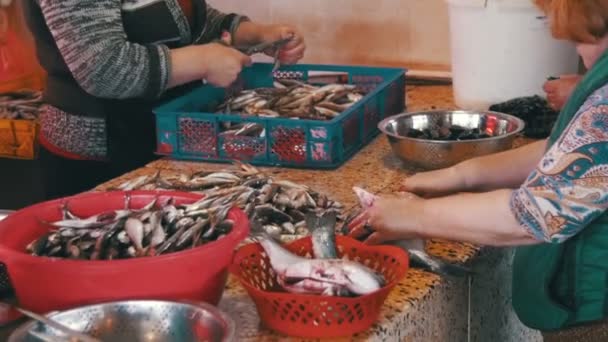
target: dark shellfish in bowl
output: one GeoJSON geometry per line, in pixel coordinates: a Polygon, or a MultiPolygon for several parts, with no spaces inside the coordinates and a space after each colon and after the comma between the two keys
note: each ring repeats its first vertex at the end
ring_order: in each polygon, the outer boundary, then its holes
{"type": "Polygon", "coordinates": [[[455,111],[433,111],[398,114],[387,118],[379,123],[379,128],[387,137],[394,153],[403,161],[409,165],[425,169],[437,169],[451,166],[468,159],[511,149],[514,139],[522,133],[525,127],[524,121],[512,115],[489,111],[455,111]]]}

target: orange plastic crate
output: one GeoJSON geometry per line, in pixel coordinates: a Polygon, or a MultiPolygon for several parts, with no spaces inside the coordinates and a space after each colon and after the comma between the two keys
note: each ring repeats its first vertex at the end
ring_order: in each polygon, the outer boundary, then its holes
{"type": "Polygon", "coordinates": [[[39,127],[37,121],[28,120],[0,119],[0,157],[20,159],[27,159],[31,160],[36,158],[37,152],[37,135],[39,127]]]}

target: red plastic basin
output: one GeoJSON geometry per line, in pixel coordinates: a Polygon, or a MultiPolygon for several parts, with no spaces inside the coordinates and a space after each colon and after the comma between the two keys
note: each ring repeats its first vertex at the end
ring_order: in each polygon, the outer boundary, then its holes
{"type": "MultiPolygon", "coordinates": [[[[236,208],[229,211],[228,218],[235,222],[233,230],[224,238],[193,249],[159,256],[107,261],[74,260],[31,256],[26,251],[26,245],[52,228],[40,221],[52,221],[61,219],[61,204],[68,200],[72,212],[79,216],[90,216],[101,212],[124,208],[125,191],[88,193],[71,197],[37,204],[14,213],[0,222],[0,261],[6,264],[9,276],[21,306],[40,313],[96,303],[129,299],[190,300],[204,301],[216,305],[221,298],[227,279],[228,271],[236,246],[249,234],[249,222],[244,212],[236,208]]],[[[157,196],[161,201],[172,196],[177,204],[192,203],[200,199],[200,195],[178,192],[131,191],[131,208],[141,208],[157,196]]]]}

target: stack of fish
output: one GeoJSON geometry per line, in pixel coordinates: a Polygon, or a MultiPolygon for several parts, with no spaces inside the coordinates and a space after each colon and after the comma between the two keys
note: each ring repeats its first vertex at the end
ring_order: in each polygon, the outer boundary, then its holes
{"type": "Polygon", "coordinates": [[[229,98],[218,107],[218,113],[251,115],[255,116],[276,118],[281,117],[295,119],[324,120],[331,120],[359,101],[365,96],[364,92],[355,85],[347,84],[330,84],[322,86],[316,86],[293,80],[275,81],[274,87],[245,90],[229,98]]]}
{"type": "Polygon", "coordinates": [[[33,120],[37,119],[40,108],[43,105],[41,92],[29,90],[23,90],[21,91],[17,91],[5,93],[0,93],[0,119],[16,119],[33,120]]]}
{"type": "Polygon", "coordinates": [[[158,255],[193,248],[215,240],[230,232],[234,223],[226,217],[230,206],[218,207],[212,210],[204,209],[200,201],[190,205],[174,205],[172,198],[159,207],[156,199],[141,209],[130,209],[130,197],[126,195],[124,209],[103,213],[86,218],[79,218],[70,211],[67,203],[62,207],[63,220],[50,223],[55,228],[28,245],[27,249],[32,255],[41,256],[93,260],[109,260],[158,255]]]}
{"type": "Polygon", "coordinates": [[[263,224],[264,230],[274,238],[287,242],[310,234],[305,219],[307,213],[313,212],[321,214],[332,210],[341,215],[343,207],[339,202],[331,200],[326,196],[311,189],[307,186],[284,180],[278,180],[261,172],[253,166],[236,162],[240,170],[227,170],[215,172],[203,172],[192,175],[180,174],[168,177],[162,177],[158,171],[155,175],[142,176],[122,184],[116,189],[123,190],[153,190],[160,189],[188,191],[203,194],[204,198],[200,204],[203,209],[212,209],[217,207],[236,206],[244,210],[251,220],[256,220],[263,224]]]}
{"type": "Polygon", "coordinates": [[[378,290],[386,283],[384,277],[371,269],[357,262],[338,258],[335,239],[336,215],[332,212],[328,212],[319,217],[313,213],[307,214],[308,225],[312,232],[313,259],[298,256],[285,249],[277,243],[254,223],[253,234],[268,256],[272,268],[275,272],[278,284],[286,291],[291,293],[349,297],[368,294],[378,290]]]}

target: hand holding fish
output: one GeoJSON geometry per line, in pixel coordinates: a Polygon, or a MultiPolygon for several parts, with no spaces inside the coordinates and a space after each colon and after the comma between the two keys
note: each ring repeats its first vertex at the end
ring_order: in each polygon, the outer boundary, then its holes
{"type": "MultiPolygon", "coordinates": [[[[291,26],[287,25],[282,25],[269,25],[264,28],[262,32],[262,42],[272,42],[289,39],[289,42],[279,48],[278,53],[278,60],[283,64],[294,64],[303,58],[306,47],[303,36],[299,32],[298,30],[291,26]]],[[[272,48],[264,52],[269,56],[274,57],[276,52],[272,48]]]]}
{"type": "Polygon", "coordinates": [[[349,227],[350,231],[350,236],[354,238],[359,238],[367,234],[368,236],[365,242],[369,244],[379,244],[385,242],[420,238],[418,231],[419,223],[417,219],[417,213],[421,212],[425,200],[411,193],[401,193],[396,196],[376,197],[372,204],[363,211],[358,217],[351,221],[349,227]],[[373,232],[369,231],[373,227],[373,232]]]}
{"type": "Polygon", "coordinates": [[[200,47],[205,49],[201,63],[205,66],[204,79],[209,83],[215,86],[226,87],[232,84],[237,78],[243,67],[251,65],[252,62],[250,57],[235,49],[229,47],[231,44],[231,38],[229,34],[222,35],[223,44],[215,43],[207,44],[200,47]]]}

